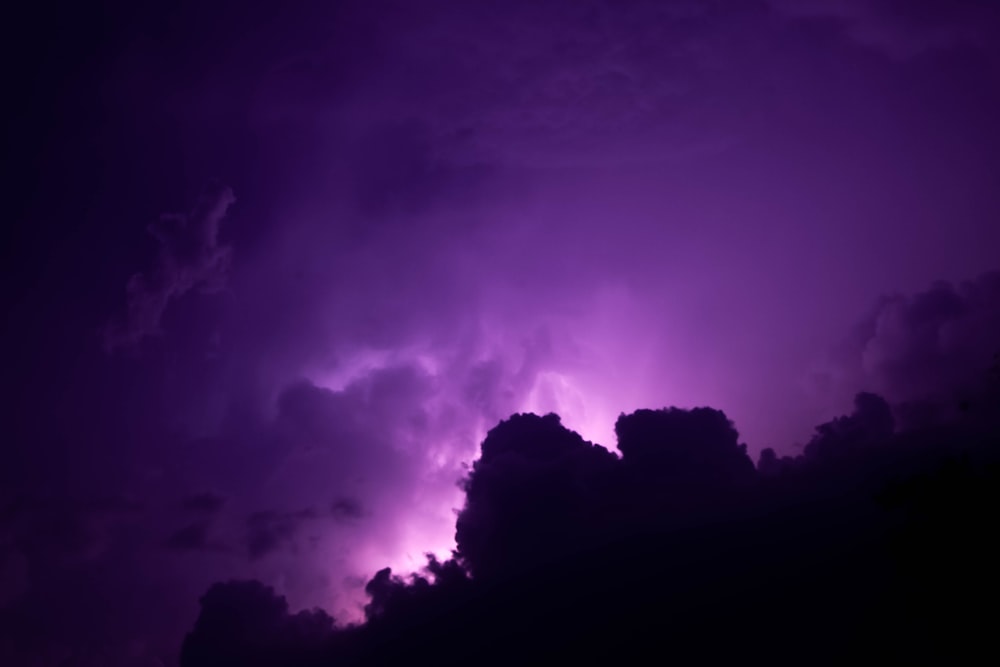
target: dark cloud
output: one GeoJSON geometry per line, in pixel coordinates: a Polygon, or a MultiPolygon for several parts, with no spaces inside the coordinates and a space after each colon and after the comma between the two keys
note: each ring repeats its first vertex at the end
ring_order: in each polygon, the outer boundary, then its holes
{"type": "Polygon", "coordinates": [[[185,641],[180,660],[186,664],[235,664],[246,665],[287,664],[291,665],[310,664],[328,648],[334,620],[321,610],[290,614],[286,600],[274,593],[273,589],[255,581],[234,581],[214,585],[201,599],[201,613],[195,628],[185,641]]]}
{"type": "Polygon", "coordinates": [[[477,664],[544,663],[554,656],[575,661],[633,661],[653,654],[674,660],[757,660],[780,664],[836,664],[861,654],[886,661],[968,659],[986,648],[988,622],[974,600],[986,600],[1000,588],[992,563],[997,548],[987,541],[988,518],[1000,505],[996,485],[1000,464],[995,446],[1000,430],[962,417],[938,428],[895,431],[889,403],[875,394],[858,394],[854,412],[821,425],[803,455],[779,459],[768,449],[755,471],[725,414],[712,409],[641,411],[619,418],[621,460],[564,428],[557,416],[515,415],[490,431],[466,482],[467,502],[459,517],[457,558],[442,562],[431,556],[424,572],[403,578],[383,568],[367,584],[366,624],[336,629],[325,618],[314,635],[299,627],[306,620],[290,614],[284,599],[256,583],[217,585],[203,598],[200,618],[185,642],[183,666],[207,665],[225,655],[261,655],[260,664],[385,664],[401,659],[438,664],[464,664],[475,654],[477,664]],[[718,502],[703,513],[706,484],[718,502]]]}
{"type": "Polygon", "coordinates": [[[218,292],[225,287],[231,260],[231,248],[219,242],[220,227],[235,199],[232,189],[217,184],[204,194],[189,214],[166,214],[146,229],[156,241],[157,253],[151,266],[142,272],[134,274],[126,284],[127,302],[125,315],[108,325],[105,332],[105,348],[110,351],[134,346],[147,336],[160,334],[163,315],[170,304],[195,289],[208,294],[218,292]]]}
{"type": "Polygon", "coordinates": [[[346,497],[341,497],[334,501],[331,506],[331,513],[337,521],[355,520],[365,517],[365,512],[363,507],[357,499],[346,497]]]}
{"type": "Polygon", "coordinates": [[[641,410],[618,419],[615,427],[619,449],[626,465],[634,469],[636,475],[648,474],[662,481],[674,475],[688,483],[713,486],[722,485],[735,485],[752,474],[752,464],[733,424],[722,411],[706,408],[697,408],[691,411],[675,409],[665,410],[641,410]]]}
{"type": "Polygon", "coordinates": [[[912,295],[893,295],[882,298],[838,352],[829,376],[837,386],[864,387],[882,395],[913,419],[933,419],[936,412],[952,413],[972,395],[981,393],[991,364],[1000,346],[1000,274],[991,272],[958,284],[942,281],[936,283],[926,290],[912,295]]]}
{"type": "Polygon", "coordinates": [[[248,517],[247,548],[250,559],[256,559],[261,558],[281,549],[298,549],[299,545],[296,539],[304,522],[320,518],[315,509],[305,509],[293,512],[277,512],[271,511],[255,512],[248,517]]]}
{"type": "Polygon", "coordinates": [[[589,530],[594,528],[598,513],[594,500],[617,459],[605,449],[587,442],[561,425],[558,415],[515,415],[490,431],[482,445],[482,455],[473,465],[471,475],[465,485],[466,503],[456,522],[457,555],[471,572],[478,575],[495,576],[507,570],[517,570],[537,560],[554,559],[585,546],[589,530]]]}
{"type": "Polygon", "coordinates": [[[731,422],[720,411],[704,408],[689,410],[642,410],[619,418],[615,427],[621,459],[563,427],[558,416],[515,415],[489,432],[465,486],[466,504],[456,521],[457,556],[474,576],[507,576],[530,565],[557,559],[609,542],[639,525],[650,527],[689,520],[716,505],[726,507],[731,497],[746,489],[754,478],[754,467],[731,422]]]}

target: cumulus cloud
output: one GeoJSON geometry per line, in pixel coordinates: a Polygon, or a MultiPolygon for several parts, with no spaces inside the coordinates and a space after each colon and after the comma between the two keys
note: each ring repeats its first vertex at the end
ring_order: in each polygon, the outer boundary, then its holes
{"type": "Polygon", "coordinates": [[[234,423],[232,429],[198,444],[195,460],[188,462],[218,490],[185,496],[181,505],[186,515],[200,515],[180,528],[168,543],[176,549],[226,552],[234,573],[263,577],[297,604],[324,604],[347,617],[360,613],[360,589],[341,584],[347,579],[366,578],[387,563],[400,570],[418,567],[427,549],[446,556],[453,544],[452,509],[460,505],[461,460],[474,451],[476,419],[443,377],[407,360],[389,360],[347,377],[325,377],[329,387],[302,378],[283,387],[249,419],[234,423]]]}
{"type": "Polygon", "coordinates": [[[829,467],[831,471],[836,466],[853,466],[861,458],[871,455],[873,450],[890,442],[898,429],[891,405],[882,396],[868,392],[860,392],[853,399],[853,411],[848,415],[842,415],[817,426],[812,436],[804,447],[801,456],[779,456],[773,448],[765,448],[760,454],[757,465],[758,470],[763,476],[770,477],[787,474],[799,463],[829,467]]]}
{"type": "Polygon", "coordinates": [[[304,661],[310,657],[315,660],[320,650],[326,648],[333,625],[333,619],[320,610],[290,614],[287,602],[271,588],[255,581],[233,581],[214,585],[201,599],[202,612],[195,628],[186,641],[181,657],[182,662],[204,664],[314,664],[304,661]]]}
{"type": "Polygon", "coordinates": [[[928,404],[928,410],[941,409],[952,412],[972,396],[980,394],[989,376],[989,370],[1000,347],[1000,273],[991,272],[958,284],[939,281],[926,290],[912,295],[893,295],[882,298],[835,355],[828,377],[835,386],[865,388],[880,394],[896,406],[928,404]]]}
{"type": "Polygon", "coordinates": [[[189,214],[166,214],[146,229],[157,243],[156,257],[148,268],[130,278],[126,286],[127,300],[125,313],[106,326],[104,342],[108,352],[134,346],[146,337],[160,334],[163,315],[171,303],[197,288],[204,293],[216,293],[225,287],[231,260],[231,247],[220,243],[219,236],[221,225],[235,199],[232,189],[218,184],[205,192],[189,214]]]}
{"type": "Polygon", "coordinates": [[[202,599],[200,616],[184,642],[182,666],[193,667],[239,656],[256,656],[261,664],[385,664],[403,659],[439,664],[507,664],[516,659],[531,664],[553,654],[576,661],[603,659],[631,662],[654,653],[666,659],[750,660],[834,664],[862,654],[906,662],[921,657],[968,659],[988,641],[988,623],[976,610],[1000,588],[993,564],[997,551],[982,530],[997,506],[997,453],[979,438],[996,436],[997,425],[986,431],[960,417],[942,429],[895,432],[889,404],[876,394],[858,394],[853,413],[823,424],[802,456],[783,458],[780,470],[768,470],[778,459],[768,449],[756,471],[724,413],[710,409],[641,411],[619,418],[621,459],[564,428],[556,415],[516,414],[490,431],[466,482],[467,502],[459,516],[457,557],[443,562],[430,555],[423,571],[405,578],[383,568],[364,587],[369,599],[364,625],[336,627],[322,611],[291,613],[283,597],[257,582],[218,583],[202,599]],[[707,486],[717,501],[708,513],[691,511],[701,506],[707,486]],[[674,503],[656,491],[670,488],[674,503]]]}
{"type": "Polygon", "coordinates": [[[632,466],[638,475],[648,474],[662,481],[676,475],[680,479],[699,485],[723,486],[736,484],[752,472],[752,465],[747,455],[747,446],[739,442],[739,435],[733,424],[723,412],[709,408],[682,410],[674,408],[666,410],[641,410],[618,419],[615,427],[619,447],[626,465],[632,466]]]}
{"type": "Polygon", "coordinates": [[[473,575],[490,577],[508,574],[605,543],[642,525],[648,528],[692,519],[716,505],[724,506],[753,479],[754,467],[732,424],[721,411],[708,408],[643,410],[619,417],[615,426],[621,459],[600,446],[587,442],[561,424],[558,416],[515,415],[490,431],[465,485],[466,503],[456,522],[457,556],[473,575]]]}
{"type": "Polygon", "coordinates": [[[466,487],[466,504],[456,523],[457,554],[474,574],[496,576],[541,560],[563,556],[570,550],[582,548],[595,516],[594,487],[601,488],[602,476],[607,479],[616,458],[604,448],[587,442],[561,425],[555,414],[542,417],[531,415],[515,415],[490,431],[482,445],[482,456],[475,462],[466,487]]]}

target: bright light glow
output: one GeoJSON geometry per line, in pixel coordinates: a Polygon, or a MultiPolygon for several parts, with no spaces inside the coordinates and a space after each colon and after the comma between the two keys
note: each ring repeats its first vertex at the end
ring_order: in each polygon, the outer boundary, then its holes
{"type": "MultiPolygon", "coordinates": [[[[514,412],[558,413],[564,425],[587,440],[616,451],[614,427],[617,416],[661,393],[658,378],[648,362],[654,348],[668,342],[649,334],[656,327],[634,325],[639,319],[626,292],[609,288],[567,314],[550,314],[510,332],[508,318],[483,319],[468,347],[415,344],[391,350],[359,349],[344,351],[337,366],[312,372],[313,382],[332,391],[343,391],[384,369],[407,367],[417,369],[428,380],[419,395],[406,397],[393,409],[392,446],[416,460],[414,485],[373,497],[371,511],[380,517],[379,530],[329,534],[329,555],[339,553],[345,569],[366,581],[385,566],[401,577],[423,570],[428,552],[445,561],[455,548],[455,514],[465,500],[456,483],[463,473],[462,465],[472,463],[488,430],[514,412]]],[[[336,605],[341,620],[362,621],[362,607],[368,601],[361,586],[342,593],[336,605]]]]}
{"type": "Polygon", "coordinates": [[[599,400],[600,394],[593,392],[588,393],[583,390],[578,380],[569,375],[554,371],[543,371],[537,375],[535,382],[523,403],[523,411],[543,415],[552,411],[559,415],[564,426],[579,433],[584,439],[611,448],[615,447],[614,425],[615,413],[599,400]]]}
{"type": "Polygon", "coordinates": [[[320,371],[314,374],[315,385],[335,391],[342,391],[352,383],[369,375],[375,371],[390,365],[392,355],[388,351],[380,350],[365,349],[356,351],[348,360],[337,364],[333,370],[320,371]]]}

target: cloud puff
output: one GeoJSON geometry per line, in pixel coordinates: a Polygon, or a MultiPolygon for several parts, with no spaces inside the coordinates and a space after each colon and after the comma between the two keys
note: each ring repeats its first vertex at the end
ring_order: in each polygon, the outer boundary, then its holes
{"type": "Polygon", "coordinates": [[[475,462],[465,485],[466,502],[456,521],[457,556],[474,576],[503,576],[607,542],[642,525],[648,527],[689,519],[717,504],[726,505],[731,494],[744,489],[754,478],[754,467],[732,424],[721,411],[705,408],[689,410],[674,409],[642,410],[618,418],[615,428],[621,459],[599,445],[593,445],[562,425],[557,415],[517,414],[491,430],[484,441],[480,458],[475,462]]]}
{"type": "Polygon", "coordinates": [[[255,581],[232,581],[214,585],[201,599],[201,613],[194,629],[186,639],[180,660],[187,664],[246,665],[311,664],[329,644],[334,619],[319,610],[290,614],[286,600],[275,593],[273,589],[255,581]]]}
{"type": "Polygon", "coordinates": [[[106,350],[111,351],[132,347],[148,336],[160,334],[161,320],[170,303],[182,297],[197,287],[204,293],[213,293],[224,289],[231,261],[231,248],[219,242],[219,231],[231,205],[237,200],[229,187],[219,185],[211,188],[203,195],[189,214],[166,214],[146,229],[157,242],[157,254],[151,266],[130,278],[126,286],[127,300],[125,314],[106,326],[104,342],[106,350]]]}
{"type": "Polygon", "coordinates": [[[554,413],[544,417],[521,413],[506,420],[490,431],[482,445],[482,456],[475,462],[465,487],[466,503],[456,522],[457,555],[472,573],[489,577],[520,569],[535,562],[565,555],[567,551],[583,547],[590,528],[594,528],[595,514],[594,495],[611,476],[616,457],[602,447],[593,445],[565,428],[554,413]]]}
{"type": "Polygon", "coordinates": [[[625,464],[633,468],[636,475],[647,475],[658,478],[662,482],[676,476],[679,481],[715,487],[735,484],[753,474],[752,464],[747,455],[746,445],[739,442],[739,435],[733,424],[722,411],[709,408],[696,408],[688,411],[673,408],[665,410],[642,410],[620,417],[615,426],[619,449],[622,453],[625,464]]]}
{"type": "Polygon", "coordinates": [[[829,377],[833,385],[859,387],[878,393],[895,405],[930,403],[933,409],[954,410],[972,395],[980,394],[989,377],[989,370],[1000,348],[1000,273],[991,272],[959,284],[940,281],[924,291],[911,295],[895,295],[883,297],[836,354],[829,377]]]}
{"type": "Polygon", "coordinates": [[[887,441],[892,435],[895,429],[895,420],[888,402],[879,395],[863,392],[855,396],[853,413],[848,416],[842,416],[817,427],[815,436],[806,446],[804,452],[806,459],[841,456],[853,454],[856,450],[887,441]]]}

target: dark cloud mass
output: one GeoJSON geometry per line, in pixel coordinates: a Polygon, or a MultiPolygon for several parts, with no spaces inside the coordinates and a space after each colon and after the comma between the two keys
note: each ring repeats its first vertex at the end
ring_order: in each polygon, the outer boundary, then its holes
{"type": "Polygon", "coordinates": [[[958,284],[938,280],[927,290],[911,295],[884,296],[832,356],[832,368],[824,376],[843,390],[862,387],[886,396],[898,405],[899,418],[932,420],[971,404],[972,397],[981,392],[983,384],[989,380],[982,370],[988,368],[1000,348],[1000,273],[990,272],[958,284]]]}
{"type": "Polygon", "coordinates": [[[986,0],[507,0],[309,0],[293,3],[182,2],[21,8],[3,47],[8,119],[2,126],[8,216],[3,228],[3,455],[0,461],[0,666],[562,662],[630,664],[646,653],[677,662],[801,655],[796,664],[860,662],[960,664],[989,618],[969,612],[992,592],[988,563],[1000,346],[1000,188],[1000,4],[986,0]]]}
{"type": "Polygon", "coordinates": [[[387,664],[401,659],[433,664],[511,664],[546,664],[552,659],[633,662],[655,655],[664,660],[756,660],[786,664],[840,664],[849,659],[895,662],[954,660],[960,664],[992,651],[988,617],[975,602],[990,600],[1000,584],[991,566],[997,551],[985,534],[998,500],[1000,386],[984,397],[995,409],[990,426],[959,419],[943,429],[896,431],[887,401],[873,394],[858,394],[853,413],[822,424],[803,455],[778,462],[768,449],[756,470],[723,413],[709,409],[641,411],[619,418],[621,459],[562,427],[557,416],[515,415],[490,431],[466,482],[467,502],[458,519],[458,547],[452,560],[441,562],[431,555],[424,572],[404,579],[383,568],[368,582],[365,625],[334,628],[288,612],[286,600],[256,582],[217,584],[202,599],[200,615],[182,650],[182,665],[215,665],[222,655],[242,656],[256,664],[387,664]]]}

